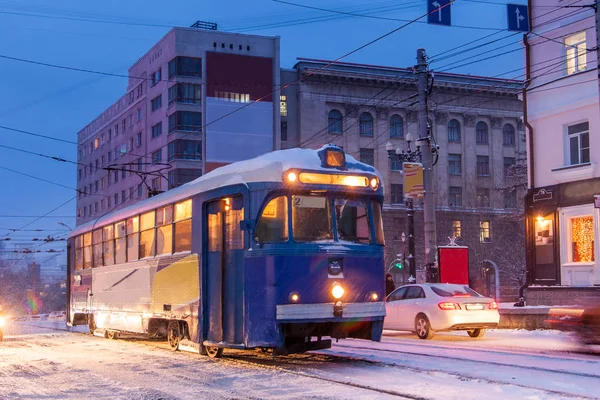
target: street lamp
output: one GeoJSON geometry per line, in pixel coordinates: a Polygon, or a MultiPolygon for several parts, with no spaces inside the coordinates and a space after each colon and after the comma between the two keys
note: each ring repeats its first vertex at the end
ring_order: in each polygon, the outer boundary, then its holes
{"type": "Polygon", "coordinates": [[[56,222],[60,225],[67,228],[68,230],[72,230],[72,228],[71,228],[66,224],[62,222],[58,221],[60,222],[56,222]]]}
{"type": "MultiPolygon", "coordinates": [[[[412,198],[405,198],[405,203],[408,209],[407,211],[408,227],[408,250],[409,254],[406,258],[409,269],[409,283],[416,281],[415,245],[414,238],[414,206],[412,198]]],[[[416,146],[416,150],[412,151],[411,144],[413,140],[411,133],[407,133],[405,137],[407,145],[407,150],[405,151],[397,147],[395,150],[393,145],[388,141],[386,144],[386,149],[389,159],[398,162],[422,162],[422,153],[419,145],[416,146]]]]}

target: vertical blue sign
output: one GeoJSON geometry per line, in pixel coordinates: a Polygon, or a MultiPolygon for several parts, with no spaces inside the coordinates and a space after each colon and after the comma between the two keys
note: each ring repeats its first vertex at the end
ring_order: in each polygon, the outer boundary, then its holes
{"type": "Polygon", "coordinates": [[[451,4],[452,0],[427,0],[428,4],[428,16],[427,21],[429,24],[433,24],[449,26],[451,25],[451,4]]]}
{"type": "Polygon", "coordinates": [[[529,20],[528,9],[527,5],[507,4],[508,31],[527,32],[529,31],[529,20]]]}

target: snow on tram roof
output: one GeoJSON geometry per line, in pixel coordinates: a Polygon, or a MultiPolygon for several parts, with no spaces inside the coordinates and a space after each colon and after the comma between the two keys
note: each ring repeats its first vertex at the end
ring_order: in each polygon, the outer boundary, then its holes
{"type": "MultiPolygon", "coordinates": [[[[139,214],[162,206],[189,198],[198,193],[204,192],[225,186],[258,182],[282,182],[283,173],[291,168],[320,171],[332,171],[332,168],[324,168],[318,153],[327,148],[338,149],[334,146],[326,145],[317,150],[309,149],[295,148],[270,152],[248,160],[236,162],[216,169],[211,172],[181,186],[126,207],[109,213],[95,220],[86,223],[74,229],[69,236],[77,235],[102,226],[122,220],[133,215],[139,214]]],[[[350,155],[345,154],[347,168],[344,172],[365,172],[377,174],[381,181],[381,176],[374,167],[360,162],[350,155]]]]}

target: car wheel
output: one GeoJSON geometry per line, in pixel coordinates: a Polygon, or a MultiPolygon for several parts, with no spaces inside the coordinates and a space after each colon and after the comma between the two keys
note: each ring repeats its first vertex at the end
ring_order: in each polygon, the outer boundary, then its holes
{"type": "Polygon", "coordinates": [[[421,339],[430,339],[434,336],[434,332],[431,328],[430,322],[426,316],[422,314],[418,314],[415,320],[415,329],[417,336],[421,339]]]}
{"type": "Polygon", "coordinates": [[[479,329],[469,330],[467,331],[468,335],[473,338],[477,338],[482,337],[485,333],[486,329],[478,328],[479,329]]]}

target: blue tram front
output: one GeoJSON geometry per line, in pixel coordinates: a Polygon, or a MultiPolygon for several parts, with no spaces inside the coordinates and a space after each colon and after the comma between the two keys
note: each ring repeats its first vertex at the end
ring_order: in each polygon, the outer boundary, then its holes
{"type": "Polygon", "coordinates": [[[68,239],[69,324],[87,324],[92,332],[115,338],[121,331],[167,337],[173,349],[186,347],[218,357],[224,348],[270,348],[281,354],[331,347],[331,338],[358,338],[380,341],[385,316],[382,211],[383,192],[379,176],[373,167],[358,162],[335,146],[326,146],[319,150],[293,149],[275,152],[220,168],[190,183],[116,211],[76,228],[68,239]]]}
{"type": "Polygon", "coordinates": [[[317,153],[321,162],[320,170],[288,169],[282,171],[281,182],[248,183],[250,215],[257,217],[246,220],[239,213],[244,204],[242,196],[227,197],[225,201],[208,203],[206,212],[208,216],[207,234],[208,314],[208,336],[204,344],[209,347],[229,347],[228,344],[243,343],[244,348],[267,347],[284,354],[331,347],[331,338],[357,338],[380,341],[385,313],[384,292],[383,232],[381,213],[383,195],[379,177],[373,168],[357,162],[347,162],[342,149],[327,146],[317,153]],[[242,231],[236,233],[240,221],[242,226],[250,235],[248,248],[242,250],[242,231]]]}

